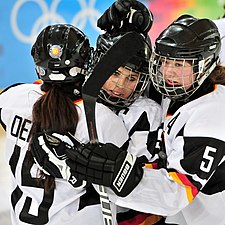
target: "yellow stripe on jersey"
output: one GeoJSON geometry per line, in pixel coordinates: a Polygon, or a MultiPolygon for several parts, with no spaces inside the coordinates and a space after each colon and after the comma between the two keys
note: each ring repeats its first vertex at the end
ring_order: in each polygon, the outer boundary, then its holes
{"type": "Polygon", "coordinates": [[[44,82],[40,79],[35,81],[34,80],[33,84],[42,84],[44,82]]]}
{"type": "Polygon", "coordinates": [[[82,103],[83,101],[83,99],[77,99],[79,100],[75,100],[73,103],[78,105],[82,103]]]}
{"type": "Polygon", "coordinates": [[[145,166],[145,168],[152,169],[157,169],[158,168],[158,164],[156,163],[146,163],[145,166]]]}
{"type": "Polygon", "coordinates": [[[167,114],[166,117],[166,119],[170,119],[168,118],[172,117],[172,114],[167,114]]]}
{"type": "Polygon", "coordinates": [[[182,174],[174,172],[169,172],[170,177],[172,177],[172,179],[176,182],[185,186],[188,202],[194,201],[193,200],[196,195],[197,195],[198,191],[196,187],[192,184],[184,174],[182,174]]]}

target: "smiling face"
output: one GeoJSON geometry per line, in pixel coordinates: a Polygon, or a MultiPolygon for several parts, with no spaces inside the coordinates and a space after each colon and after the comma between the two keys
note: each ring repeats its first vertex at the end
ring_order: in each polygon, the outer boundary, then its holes
{"type": "Polygon", "coordinates": [[[120,67],[115,73],[110,76],[103,86],[103,88],[111,97],[127,99],[132,94],[135,89],[139,79],[139,74],[135,72],[124,67],[120,67]]]}
{"type": "Polygon", "coordinates": [[[163,59],[162,60],[161,71],[163,75],[165,81],[168,86],[175,87],[181,86],[186,90],[187,90],[191,87],[195,80],[196,76],[193,72],[193,67],[190,61],[181,60],[163,59]]]}

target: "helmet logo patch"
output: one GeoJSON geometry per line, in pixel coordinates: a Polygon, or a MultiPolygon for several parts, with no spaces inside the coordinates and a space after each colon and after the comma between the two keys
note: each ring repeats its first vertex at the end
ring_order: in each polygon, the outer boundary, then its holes
{"type": "Polygon", "coordinates": [[[69,74],[74,77],[75,76],[79,73],[81,73],[81,68],[77,67],[73,67],[69,70],[69,74]]]}
{"type": "Polygon", "coordinates": [[[38,66],[36,66],[36,70],[37,72],[40,76],[44,76],[45,75],[45,71],[42,67],[38,66]]]}
{"type": "Polygon", "coordinates": [[[51,57],[57,59],[55,58],[60,58],[60,57],[62,54],[62,48],[58,45],[52,45],[50,49],[49,50],[49,54],[51,57]]]}

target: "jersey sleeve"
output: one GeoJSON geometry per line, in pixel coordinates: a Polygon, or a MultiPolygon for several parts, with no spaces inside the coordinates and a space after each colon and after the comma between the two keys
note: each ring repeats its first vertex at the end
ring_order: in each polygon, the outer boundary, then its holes
{"type": "Polygon", "coordinates": [[[128,134],[125,126],[124,125],[122,120],[112,111],[101,103],[97,103],[96,106],[96,111],[95,115],[96,119],[96,125],[98,137],[100,142],[105,143],[112,143],[119,147],[121,147],[128,139],[128,134]]]}
{"type": "Polygon", "coordinates": [[[212,101],[203,100],[202,106],[200,100],[185,108],[177,112],[171,117],[167,119],[164,129],[165,133],[164,137],[167,156],[167,163],[165,168],[157,168],[152,164],[147,165],[144,169],[144,175],[141,181],[138,185],[127,197],[123,198],[117,197],[110,191],[110,199],[122,207],[126,207],[145,212],[169,216],[173,215],[186,208],[190,203],[195,204],[193,200],[197,198],[199,202],[202,195],[217,195],[225,190],[224,176],[225,164],[225,137],[224,133],[225,121],[221,119],[225,113],[225,107],[221,105],[221,98],[214,98],[212,94],[212,101]]]}
{"type": "Polygon", "coordinates": [[[39,86],[40,85],[30,84],[23,84],[19,83],[11,86],[3,90],[0,95],[0,120],[3,127],[5,129],[10,126],[13,120],[17,120],[17,116],[19,119],[25,116],[29,117],[27,119],[31,120],[31,115],[32,107],[37,98],[37,97],[41,96],[41,92],[39,86]]]}
{"type": "Polygon", "coordinates": [[[14,84],[2,90],[0,94],[0,123],[5,131],[6,129],[6,121],[5,123],[3,116],[4,118],[4,115],[9,107],[10,102],[16,97],[12,94],[11,93],[12,88],[17,86],[21,84],[19,83],[16,84],[14,84]]]}
{"type": "Polygon", "coordinates": [[[144,173],[143,177],[141,181],[135,189],[127,196],[123,198],[115,195],[110,189],[106,189],[109,195],[111,201],[120,206],[130,208],[138,211],[160,215],[165,216],[173,215],[179,211],[188,204],[186,197],[186,193],[185,188],[183,188],[177,183],[173,181],[170,177],[168,173],[164,168],[159,170],[155,169],[144,168],[144,173]],[[174,195],[179,196],[175,198],[174,199],[174,195]],[[180,191],[177,193],[178,189],[180,191]]]}
{"type": "Polygon", "coordinates": [[[128,132],[130,140],[129,142],[128,151],[133,154],[137,156],[143,155],[147,156],[149,160],[152,159],[152,155],[147,148],[147,144],[149,136],[149,132],[153,132],[157,130],[161,122],[162,112],[160,105],[154,101],[147,98],[141,97],[135,101],[127,110],[120,110],[119,116],[123,121],[128,132]]]}

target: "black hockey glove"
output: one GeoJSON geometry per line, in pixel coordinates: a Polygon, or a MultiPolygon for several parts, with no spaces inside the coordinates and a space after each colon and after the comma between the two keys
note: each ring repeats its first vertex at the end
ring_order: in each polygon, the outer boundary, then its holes
{"type": "Polygon", "coordinates": [[[112,4],[103,14],[98,20],[97,22],[97,26],[103,30],[104,30],[111,34],[114,33],[121,32],[136,31],[141,33],[145,35],[145,37],[148,33],[152,25],[153,21],[153,15],[145,5],[138,1],[130,0],[118,0],[112,4]]]}
{"type": "Polygon", "coordinates": [[[58,132],[49,131],[47,132],[42,132],[37,134],[33,136],[31,143],[31,147],[30,149],[35,161],[39,167],[45,174],[53,176],[56,178],[61,178],[66,180],[74,187],[83,187],[86,185],[86,181],[77,180],[73,174],[71,174],[70,169],[66,164],[67,156],[65,153],[66,148],[72,151],[76,151],[76,146],[81,144],[77,141],[76,141],[74,137],[68,133],[64,134],[56,133],[58,132]]]}
{"type": "Polygon", "coordinates": [[[111,188],[117,195],[122,197],[126,196],[137,186],[141,179],[143,175],[143,169],[144,163],[148,161],[146,157],[142,156],[137,158],[126,151],[124,151],[112,144],[109,143],[105,144],[101,144],[97,145],[93,144],[84,144],[77,147],[77,151],[67,148],[66,153],[68,157],[67,163],[71,169],[71,171],[77,178],[81,180],[85,180],[91,183],[102,185],[111,188]]]}

